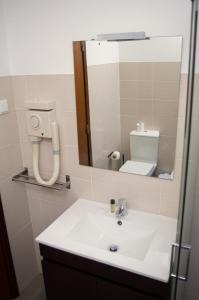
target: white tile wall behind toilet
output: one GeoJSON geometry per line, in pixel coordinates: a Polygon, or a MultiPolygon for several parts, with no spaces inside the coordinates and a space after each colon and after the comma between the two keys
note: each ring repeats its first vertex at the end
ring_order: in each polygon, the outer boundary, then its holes
{"type": "Polygon", "coordinates": [[[93,166],[105,169],[118,170],[119,164],[106,158],[113,150],[121,151],[121,133],[120,110],[120,89],[119,66],[119,49],[117,41],[112,43],[105,41],[98,42],[92,41],[87,41],[86,44],[87,68],[88,81],[89,99],[90,122],[91,134],[92,158],[93,166]]]}
{"type": "Polygon", "coordinates": [[[0,115],[0,190],[9,237],[14,264],[18,283],[20,290],[27,286],[37,273],[36,260],[34,249],[33,237],[26,190],[23,185],[19,185],[11,181],[11,177],[22,169],[22,160],[20,146],[19,134],[17,126],[17,121],[12,89],[12,80],[9,74],[9,66],[7,52],[5,32],[4,28],[2,7],[0,1],[0,99],[7,99],[9,108],[8,114],[0,115]]]}
{"type": "MultiPolygon", "coordinates": [[[[55,219],[63,210],[80,197],[107,202],[110,198],[127,197],[129,206],[133,208],[175,217],[177,213],[181,163],[184,111],[183,106],[186,94],[186,75],[182,75],[182,81],[179,120],[179,129],[176,160],[175,165],[176,169],[175,180],[171,182],[139,176],[118,173],[79,166],[77,140],[72,47],[72,40],[90,39],[98,33],[146,30],[147,35],[183,35],[184,41],[183,73],[187,72],[187,57],[189,40],[190,4],[188,0],[162,0],[140,1],[136,0],[116,1],[76,1],[55,1],[5,0],[7,35],[14,95],[19,127],[23,165],[31,168],[32,164],[31,151],[31,146],[28,139],[24,119],[24,100],[35,98],[42,100],[55,98],[57,106],[57,119],[60,125],[61,137],[61,171],[62,177],[66,174],[71,174],[72,190],[61,192],[53,192],[46,189],[31,187],[27,187],[29,205],[34,235],[35,236],[55,219]]],[[[43,172],[48,175],[51,171],[51,144],[47,142],[42,144],[41,163],[43,172]]]]}

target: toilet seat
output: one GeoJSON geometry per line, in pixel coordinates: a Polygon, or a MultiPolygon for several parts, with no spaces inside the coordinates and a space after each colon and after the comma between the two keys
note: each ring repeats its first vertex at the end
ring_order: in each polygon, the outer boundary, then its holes
{"type": "Polygon", "coordinates": [[[147,176],[151,176],[154,172],[156,168],[157,164],[155,163],[144,162],[128,160],[128,161],[125,162],[119,170],[121,172],[134,174],[147,176]]]}

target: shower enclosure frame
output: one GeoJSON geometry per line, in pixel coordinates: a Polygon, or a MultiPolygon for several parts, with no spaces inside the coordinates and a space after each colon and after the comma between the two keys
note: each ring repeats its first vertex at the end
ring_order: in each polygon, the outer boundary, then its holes
{"type": "Polygon", "coordinates": [[[181,184],[180,197],[180,203],[178,217],[178,224],[176,242],[172,246],[171,278],[172,285],[172,289],[170,299],[177,300],[178,285],[180,281],[186,282],[188,279],[189,267],[189,263],[191,252],[191,245],[183,244],[183,232],[185,229],[185,209],[188,185],[188,173],[189,167],[190,149],[191,135],[192,125],[191,127],[193,110],[194,87],[194,83],[196,60],[196,56],[198,16],[198,0],[191,0],[192,4],[191,15],[190,45],[189,59],[188,80],[187,90],[186,113],[185,125],[184,140],[183,156],[182,169],[181,184]],[[185,274],[182,274],[182,256],[184,251],[187,251],[187,259],[186,263],[185,274]]]}

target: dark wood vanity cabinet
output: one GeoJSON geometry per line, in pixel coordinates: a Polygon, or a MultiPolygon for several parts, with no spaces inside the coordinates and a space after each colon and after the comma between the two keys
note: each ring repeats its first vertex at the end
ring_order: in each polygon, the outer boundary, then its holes
{"type": "Polygon", "coordinates": [[[160,299],[158,298],[153,296],[142,292],[143,291],[136,291],[136,290],[129,287],[125,287],[125,286],[110,282],[106,280],[98,280],[97,283],[97,288],[98,296],[96,299],[102,300],[106,300],[110,299],[119,300],[123,299],[126,300],[151,300],[160,299]]]}
{"type": "Polygon", "coordinates": [[[40,244],[40,252],[43,257],[42,264],[46,290],[47,300],[78,300],[82,299],[91,300],[159,300],[169,300],[169,284],[164,283],[113,267],[88,259],[62,251],[46,246],[40,244]]]}
{"type": "Polygon", "coordinates": [[[59,300],[72,299],[76,300],[77,299],[84,299],[83,295],[86,295],[85,299],[92,300],[96,299],[96,288],[97,286],[95,277],[89,275],[67,267],[56,263],[50,262],[44,259],[42,263],[43,273],[44,271],[44,277],[46,290],[47,300],[59,300]]]}

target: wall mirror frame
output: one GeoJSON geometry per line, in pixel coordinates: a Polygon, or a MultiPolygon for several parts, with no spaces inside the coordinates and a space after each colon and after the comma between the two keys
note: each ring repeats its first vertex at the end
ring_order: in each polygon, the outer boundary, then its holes
{"type": "Polygon", "coordinates": [[[174,176],[174,168],[177,134],[177,128],[181,71],[182,45],[182,36],[139,38],[132,40],[115,38],[106,41],[104,36],[100,36],[100,40],[78,41],[73,42],[75,84],[79,156],[80,165],[140,175],[155,177],[172,180],[174,176]]]}

